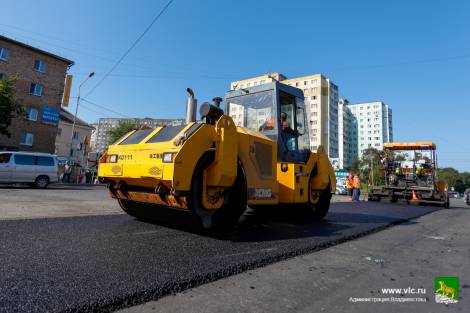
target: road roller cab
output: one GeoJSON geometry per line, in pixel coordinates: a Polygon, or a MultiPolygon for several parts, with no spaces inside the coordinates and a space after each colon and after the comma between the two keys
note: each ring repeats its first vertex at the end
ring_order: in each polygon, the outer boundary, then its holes
{"type": "Polygon", "coordinates": [[[333,170],[322,147],[315,153],[308,150],[308,136],[302,90],[277,82],[227,92],[225,96],[225,112],[220,108],[221,98],[215,98],[213,103],[203,103],[200,108],[201,122],[195,119],[196,101],[190,88],[188,100],[186,124],[131,131],[109,147],[107,152],[99,161],[99,180],[107,184],[112,195],[126,212],[136,217],[149,216],[149,205],[152,205],[152,213],[158,221],[158,209],[163,206],[190,212],[198,217],[203,228],[228,232],[237,222],[247,205],[254,208],[265,206],[281,206],[307,210],[313,218],[322,218],[328,211],[332,191],[336,184],[333,170]]]}

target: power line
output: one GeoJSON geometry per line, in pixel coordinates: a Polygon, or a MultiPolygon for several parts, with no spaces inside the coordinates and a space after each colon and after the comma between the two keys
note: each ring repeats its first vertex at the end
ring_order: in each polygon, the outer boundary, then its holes
{"type": "Polygon", "coordinates": [[[102,113],[104,112],[100,112],[91,108],[86,105],[85,106],[82,102],[81,104],[81,108],[83,108],[89,111],[100,115],[100,116],[105,114],[102,113]]]}
{"type": "Polygon", "coordinates": [[[135,41],[123,55],[114,65],[103,77],[90,91],[86,96],[87,97],[97,89],[102,83],[117,67],[132,50],[144,36],[151,28],[155,23],[162,15],[164,13],[174,0],[170,0],[157,15],[148,26],[144,31],[135,41]]]}
{"type": "MultiPolygon", "coordinates": [[[[179,74],[169,74],[151,75],[147,75],[135,73],[123,73],[121,74],[117,73],[115,74],[110,74],[109,77],[126,78],[131,78],[164,79],[182,79],[195,78],[212,79],[217,80],[236,79],[242,75],[234,76],[236,75],[225,75],[209,74],[199,73],[179,74]]],[[[72,74],[74,75],[85,76],[90,74],[83,72],[76,72],[72,74]]],[[[96,72],[95,76],[100,76],[100,74],[96,72]]]]}
{"type": "Polygon", "coordinates": [[[81,98],[80,100],[95,106],[102,109],[103,110],[108,111],[110,112],[118,115],[125,118],[132,118],[132,117],[122,114],[116,111],[110,109],[106,107],[96,103],[84,98],[81,98]]]}

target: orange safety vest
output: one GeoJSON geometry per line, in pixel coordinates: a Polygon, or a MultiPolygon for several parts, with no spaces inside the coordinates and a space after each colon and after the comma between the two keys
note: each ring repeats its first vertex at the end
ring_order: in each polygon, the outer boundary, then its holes
{"type": "Polygon", "coordinates": [[[355,188],[353,186],[353,178],[351,178],[347,177],[346,180],[346,187],[347,189],[351,189],[355,188]]]}
{"type": "Polygon", "coordinates": [[[353,181],[353,187],[356,188],[360,188],[361,186],[361,184],[359,176],[354,176],[353,181]]]}

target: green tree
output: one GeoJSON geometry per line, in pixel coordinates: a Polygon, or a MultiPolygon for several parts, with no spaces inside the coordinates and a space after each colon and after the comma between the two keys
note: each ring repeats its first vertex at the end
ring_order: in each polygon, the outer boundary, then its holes
{"type": "Polygon", "coordinates": [[[454,188],[458,192],[464,192],[468,188],[470,188],[470,172],[465,172],[461,173],[457,170],[448,166],[447,168],[442,168],[438,170],[438,178],[448,184],[449,188],[454,188]]]}
{"type": "Polygon", "coordinates": [[[4,79],[0,79],[0,134],[11,138],[11,134],[8,129],[10,127],[12,119],[24,113],[25,111],[24,107],[21,102],[17,101],[15,98],[15,84],[17,80],[17,77],[11,77],[4,79]]]}
{"type": "Polygon", "coordinates": [[[358,170],[355,171],[355,173],[359,174],[363,182],[369,182],[371,185],[373,180],[375,186],[379,186],[383,184],[383,174],[384,166],[381,161],[382,156],[384,152],[378,150],[374,148],[369,148],[364,150],[361,157],[355,165],[353,162],[353,167],[357,167],[358,170]]]}
{"type": "Polygon", "coordinates": [[[115,142],[129,132],[138,128],[138,126],[133,122],[121,122],[116,129],[115,129],[108,131],[109,139],[108,144],[111,144],[115,142]]]}
{"type": "Polygon", "coordinates": [[[448,184],[449,188],[454,187],[454,189],[457,182],[460,178],[460,174],[456,169],[449,167],[445,167],[447,168],[442,168],[438,169],[438,178],[448,184]]]}

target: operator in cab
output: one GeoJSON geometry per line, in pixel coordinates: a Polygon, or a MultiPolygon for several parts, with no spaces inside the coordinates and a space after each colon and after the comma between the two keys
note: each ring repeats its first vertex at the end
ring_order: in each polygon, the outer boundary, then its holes
{"type": "Polygon", "coordinates": [[[288,116],[286,112],[281,112],[281,129],[283,138],[288,150],[292,151],[296,149],[295,145],[296,141],[295,139],[299,136],[299,134],[297,130],[292,129],[287,119],[288,116]]]}

